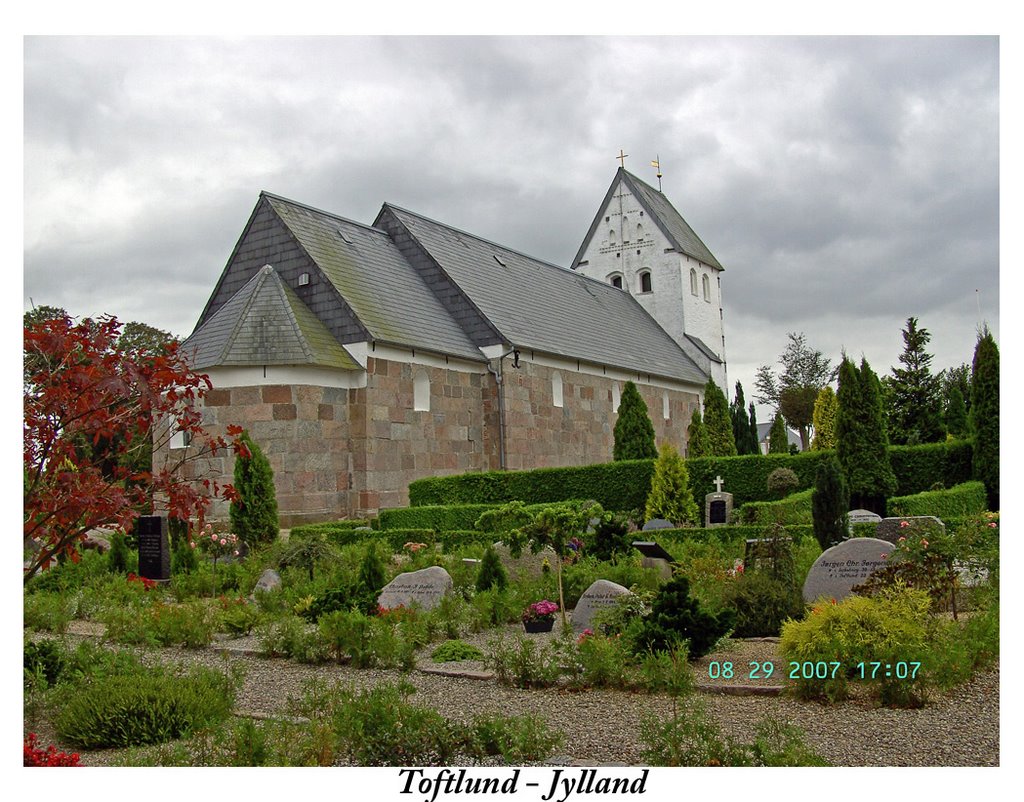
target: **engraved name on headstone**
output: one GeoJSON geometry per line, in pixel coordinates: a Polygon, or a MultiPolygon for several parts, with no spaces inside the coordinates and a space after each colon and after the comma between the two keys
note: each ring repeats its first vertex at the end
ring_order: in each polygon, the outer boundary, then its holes
{"type": "Polygon", "coordinates": [[[862,583],[873,573],[886,565],[888,556],[894,548],[893,544],[876,538],[852,538],[824,551],[811,567],[803,587],[803,599],[810,603],[821,596],[839,601],[850,595],[853,587],[862,583]]]}
{"type": "Polygon", "coordinates": [[[614,606],[618,598],[625,594],[630,594],[631,591],[623,586],[608,580],[595,580],[582,595],[571,615],[573,630],[578,634],[591,627],[595,613],[601,610],[614,606]]]}
{"type": "Polygon", "coordinates": [[[416,605],[425,610],[430,610],[437,606],[445,595],[450,592],[453,586],[453,580],[446,570],[438,566],[432,566],[421,570],[400,574],[383,588],[378,600],[378,605],[383,608],[390,609],[400,606],[409,607],[416,605]]]}
{"type": "Polygon", "coordinates": [[[136,524],[136,534],[139,556],[139,575],[145,578],[165,582],[170,580],[170,553],[167,518],[164,516],[150,515],[138,517],[136,524]]]}

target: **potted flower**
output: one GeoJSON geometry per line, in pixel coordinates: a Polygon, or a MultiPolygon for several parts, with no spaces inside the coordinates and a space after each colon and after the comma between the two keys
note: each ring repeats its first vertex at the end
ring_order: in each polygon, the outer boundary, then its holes
{"type": "Polygon", "coordinates": [[[525,609],[522,615],[522,620],[525,631],[529,633],[550,632],[553,628],[555,614],[560,609],[557,603],[547,600],[542,600],[531,604],[525,609]]]}

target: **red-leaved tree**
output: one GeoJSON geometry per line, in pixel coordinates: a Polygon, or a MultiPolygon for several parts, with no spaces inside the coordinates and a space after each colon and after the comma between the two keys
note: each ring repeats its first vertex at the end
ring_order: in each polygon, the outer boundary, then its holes
{"type": "Polygon", "coordinates": [[[241,427],[227,426],[228,439],[208,434],[201,425],[201,414],[195,403],[212,387],[207,376],[192,372],[173,341],[158,351],[126,348],[118,343],[121,326],[115,318],[86,319],[76,323],[64,312],[48,319],[27,322],[24,333],[24,535],[26,548],[33,540],[39,548],[25,570],[25,581],[62,554],[77,561],[77,545],[90,529],[102,526],[130,530],[137,515],[153,512],[155,504],[172,517],[183,520],[198,519],[200,526],[212,497],[235,498],[234,488],[203,477],[188,468],[225,449],[248,453],[238,439],[241,427]],[[154,468],[148,454],[161,450],[176,431],[186,433],[190,447],[160,453],[175,455],[154,468]]]}

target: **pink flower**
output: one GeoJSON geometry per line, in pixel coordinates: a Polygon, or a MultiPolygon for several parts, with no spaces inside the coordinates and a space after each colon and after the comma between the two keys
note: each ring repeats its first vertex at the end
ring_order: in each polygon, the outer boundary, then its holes
{"type": "Polygon", "coordinates": [[[989,522],[988,525],[989,528],[996,528],[997,526],[998,525],[994,522],[989,522]]]}
{"type": "Polygon", "coordinates": [[[903,536],[900,536],[897,541],[898,543],[907,541],[905,540],[907,539],[903,536]]]}
{"type": "Polygon", "coordinates": [[[194,549],[194,547],[195,549],[197,544],[193,541],[190,541],[189,546],[194,549]]]}
{"type": "Polygon", "coordinates": [[[926,539],[922,538],[920,542],[922,546],[926,548],[928,547],[929,543],[926,539]]]}
{"type": "Polygon", "coordinates": [[[239,556],[240,552],[237,550],[236,550],[233,552],[234,556],[239,556]]]}
{"type": "Polygon", "coordinates": [[[910,526],[909,522],[904,520],[900,522],[900,527],[903,528],[910,526]]]}
{"type": "Polygon", "coordinates": [[[211,540],[216,541],[218,540],[218,537],[216,533],[210,533],[210,536],[211,540]]]}
{"type": "Polygon", "coordinates": [[[227,545],[227,540],[223,538],[221,538],[220,541],[220,545],[225,546],[227,545]]]}

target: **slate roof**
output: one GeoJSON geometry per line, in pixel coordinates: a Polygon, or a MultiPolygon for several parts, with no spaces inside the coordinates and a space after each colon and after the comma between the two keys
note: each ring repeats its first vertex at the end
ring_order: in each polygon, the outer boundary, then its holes
{"type": "Polygon", "coordinates": [[[632,296],[612,286],[534,258],[400,208],[384,204],[509,344],[555,355],[703,384],[708,377],[632,296]]]}
{"type": "Polygon", "coordinates": [[[385,232],[267,193],[262,193],[277,214],[345,301],[375,341],[438,352],[476,361],[484,361],[483,355],[445,309],[413,267],[406,261],[385,232]]]}
{"type": "Polygon", "coordinates": [[[722,364],[722,359],[702,340],[696,336],[687,333],[683,335],[697,348],[700,353],[714,363],[722,364]]]}
{"type": "Polygon", "coordinates": [[[603,218],[604,212],[620,181],[636,196],[647,215],[655,221],[659,228],[672,244],[675,250],[720,270],[725,270],[722,266],[677,210],[672,205],[665,195],[647,184],[637,177],[620,167],[575,258],[572,263],[573,267],[578,265],[603,218]]]}
{"type": "Polygon", "coordinates": [[[187,339],[182,347],[194,369],[237,365],[312,365],[353,370],[359,370],[360,366],[298,297],[280,278],[272,267],[268,265],[263,268],[187,339]]]}

